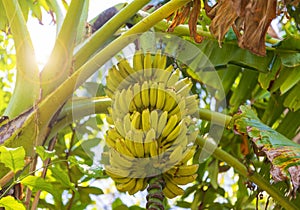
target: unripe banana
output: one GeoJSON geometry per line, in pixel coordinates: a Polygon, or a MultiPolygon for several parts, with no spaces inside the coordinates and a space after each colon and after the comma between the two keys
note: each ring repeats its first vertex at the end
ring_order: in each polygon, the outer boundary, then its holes
{"type": "Polygon", "coordinates": [[[121,178],[128,177],[130,173],[130,170],[123,169],[119,168],[113,167],[110,165],[106,165],[105,167],[105,171],[110,177],[115,178],[121,178]]]}
{"type": "Polygon", "coordinates": [[[147,81],[142,84],[141,95],[142,103],[145,108],[148,108],[150,103],[149,90],[149,85],[147,81]]]}
{"type": "Polygon", "coordinates": [[[162,110],[163,110],[164,105],[165,101],[165,93],[164,88],[165,90],[165,85],[164,83],[160,83],[158,84],[157,95],[157,99],[156,108],[162,110]]]}
{"type": "Polygon", "coordinates": [[[163,130],[166,125],[168,118],[168,112],[166,111],[164,111],[161,115],[158,122],[157,129],[157,137],[160,136],[163,130]]]}
{"type": "Polygon", "coordinates": [[[175,126],[176,126],[178,119],[177,115],[172,115],[168,120],[166,125],[163,130],[161,136],[164,137],[165,137],[170,134],[175,126]]]}
{"type": "Polygon", "coordinates": [[[135,184],[135,186],[129,190],[128,191],[129,194],[132,195],[138,192],[138,191],[142,191],[143,189],[144,187],[145,189],[145,179],[143,178],[137,178],[135,184]]]}
{"type": "Polygon", "coordinates": [[[170,76],[167,82],[167,87],[174,87],[176,82],[179,80],[180,76],[180,70],[178,69],[176,69],[170,76]]]}
{"type": "Polygon", "coordinates": [[[137,108],[138,107],[142,107],[143,103],[142,105],[141,93],[140,95],[141,92],[141,89],[139,84],[137,83],[135,84],[134,84],[133,88],[134,102],[137,108]]]}
{"type": "Polygon", "coordinates": [[[169,92],[166,92],[165,104],[163,109],[164,111],[168,111],[168,112],[174,108],[177,103],[176,97],[177,99],[175,92],[171,91],[167,91],[169,92]]]}
{"type": "Polygon", "coordinates": [[[144,132],[148,131],[151,127],[151,122],[149,109],[144,109],[142,113],[142,128],[144,132]]]}
{"type": "Polygon", "coordinates": [[[150,116],[151,126],[155,132],[157,131],[158,127],[158,123],[159,117],[158,119],[158,114],[157,110],[153,110],[152,112],[151,110],[150,116]]]}
{"type": "Polygon", "coordinates": [[[141,127],[141,114],[139,112],[135,111],[132,115],[131,124],[131,129],[133,130],[142,128],[141,127]]]}
{"type": "Polygon", "coordinates": [[[165,69],[167,61],[167,58],[165,54],[163,54],[160,56],[160,60],[157,66],[158,71],[159,70],[161,70],[165,69]]]}
{"type": "Polygon", "coordinates": [[[166,69],[167,57],[159,51],[153,56],[148,51],[145,55],[139,51],[133,56],[133,67],[131,67],[128,61],[123,58],[118,58],[118,64],[109,70],[107,78],[107,93],[112,99],[112,106],[109,110],[108,122],[112,125],[107,132],[105,137],[109,148],[107,160],[104,164],[108,164],[107,169],[107,174],[111,176],[115,182],[118,190],[134,194],[138,191],[145,189],[147,182],[146,176],[151,176],[164,170],[171,167],[172,168],[162,174],[167,186],[162,190],[168,198],[172,198],[182,194],[183,190],[177,185],[190,183],[196,179],[196,173],[199,165],[187,165],[188,161],[193,157],[196,149],[190,149],[188,145],[196,135],[191,129],[196,129],[192,126],[197,122],[192,118],[192,114],[197,113],[198,105],[197,96],[190,96],[190,91],[193,84],[188,78],[180,79],[181,73],[179,69],[174,70],[173,65],[169,65],[166,69]],[[148,170],[141,170],[143,167],[148,170]]]}
{"type": "Polygon", "coordinates": [[[143,70],[143,55],[141,51],[138,51],[134,54],[133,59],[133,67],[135,71],[139,71],[143,70]]]}
{"type": "Polygon", "coordinates": [[[131,178],[127,183],[120,183],[116,185],[116,187],[119,191],[124,192],[132,190],[135,186],[136,184],[136,180],[135,178],[131,178]]]}
{"type": "Polygon", "coordinates": [[[184,190],[176,185],[172,180],[171,178],[170,180],[168,176],[164,176],[165,182],[166,183],[165,188],[166,188],[171,192],[174,194],[176,194],[176,196],[178,195],[182,195],[184,192],[184,190]]]}
{"type": "Polygon", "coordinates": [[[157,87],[158,89],[157,83],[153,83],[150,88],[150,94],[149,92],[150,97],[149,95],[150,99],[149,97],[151,107],[155,108],[154,107],[156,106],[157,100],[157,87]]]}
{"type": "Polygon", "coordinates": [[[178,176],[190,176],[196,173],[198,169],[199,165],[198,164],[194,164],[192,165],[183,165],[179,166],[177,171],[175,175],[178,176]]]}
{"type": "Polygon", "coordinates": [[[133,163],[133,158],[129,158],[124,156],[120,153],[114,149],[112,149],[109,154],[110,156],[110,165],[111,165],[117,168],[126,168],[130,169],[132,167],[133,163]]]}
{"type": "Polygon", "coordinates": [[[129,157],[134,157],[134,156],[129,150],[127,147],[126,143],[125,145],[125,140],[123,139],[117,139],[116,142],[116,150],[122,154],[129,157]]]}
{"type": "Polygon", "coordinates": [[[131,126],[130,113],[127,113],[123,119],[124,128],[125,136],[130,130],[131,132],[131,126]]]}
{"type": "Polygon", "coordinates": [[[158,50],[155,55],[154,58],[153,62],[152,67],[155,71],[154,71],[155,73],[158,68],[159,62],[160,64],[161,56],[161,50],[158,50]]]}
{"type": "Polygon", "coordinates": [[[147,52],[144,58],[144,77],[146,80],[150,80],[152,75],[152,60],[150,52],[147,52]]]}
{"type": "Polygon", "coordinates": [[[121,69],[121,68],[124,69],[123,71],[127,72],[128,75],[131,75],[135,73],[134,69],[131,67],[127,60],[127,59],[120,57],[118,57],[118,68],[121,69]]]}
{"type": "Polygon", "coordinates": [[[141,158],[145,156],[145,153],[143,143],[143,132],[140,130],[135,130],[133,133],[133,138],[132,136],[134,143],[135,149],[135,153],[136,153],[138,158],[141,158]]]}

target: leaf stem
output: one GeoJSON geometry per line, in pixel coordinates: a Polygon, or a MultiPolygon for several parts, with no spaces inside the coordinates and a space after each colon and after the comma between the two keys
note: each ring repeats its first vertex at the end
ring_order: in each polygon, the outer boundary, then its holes
{"type": "Polygon", "coordinates": [[[6,15],[9,21],[9,26],[13,36],[16,52],[16,61],[17,59],[16,67],[17,71],[16,78],[16,83],[13,94],[5,111],[4,115],[9,116],[9,118],[14,118],[32,106],[39,97],[39,71],[38,66],[35,60],[34,50],[32,43],[21,8],[17,0],[5,1],[7,0],[2,0],[3,5],[5,9],[6,15]]]}
{"type": "Polygon", "coordinates": [[[261,189],[265,191],[277,201],[281,204],[280,205],[286,209],[293,210],[297,210],[298,208],[289,200],[280,193],[280,191],[273,186],[257,173],[256,172],[252,172],[247,169],[247,167],[234,157],[225,151],[217,147],[217,145],[213,142],[203,138],[199,137],[198,137],[196,141],[197,144],[203,149],[208,152],[212,152],[212,155],[217,159],[225,162],[234,168],[237,172],[243,176],[248,178],[251,181],[258,185],[261,189]]]}
{"type": "Polygon", "coordinates": [[[104,43],[119,29],[124,23],[140,10],[143,6],[149,2],[151,1],[149,0],[135,0],[125,7],[98,30],[88,39],[87,39],[85,43],[82,47],[78,48],[74,55],[74,59],[75,61],[74,65],[75,70],[76,70],[84,64],[95,52],[101,48],[104,43]]]}

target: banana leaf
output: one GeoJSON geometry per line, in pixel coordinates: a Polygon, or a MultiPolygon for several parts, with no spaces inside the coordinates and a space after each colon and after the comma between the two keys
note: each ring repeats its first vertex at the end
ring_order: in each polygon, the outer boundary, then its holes
{"type": "Polygon", "coordinates": [[[279,181],[290,180],[292,184],[294,194],[300,186],[300,145],[290,140],[284,136],[261,122],[254,112],[250,107],[246,106],[241,106],[239,111],[233,118],[231,124],[232,128],[237,132],[243,135],[248,135],[259,150],[263,152],[271,163],[272,167],[270,172],[274,181],[277,182],[279,181]]]}

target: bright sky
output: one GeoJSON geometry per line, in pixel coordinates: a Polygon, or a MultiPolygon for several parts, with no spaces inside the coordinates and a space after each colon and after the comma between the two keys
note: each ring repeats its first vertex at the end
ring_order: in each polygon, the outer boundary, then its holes
{"type": "MultiPolygon", "coordinates": [[[[56,34],[56,26],[52,22],[51,16],[45,12],[43,15],[43,24],[45,25],[40,25],[37,19],[29,18],[27,25],[28,27],[35,50],[37,62],[42,67],[46,63],[47,59],[50,55],[52,49],[54,45],[56,34]]],[[[89,15],[88,19],[91,19],[100,13],[104,10],[119,3],[130,2],[133,0],[90,0],[89,15]]]]}

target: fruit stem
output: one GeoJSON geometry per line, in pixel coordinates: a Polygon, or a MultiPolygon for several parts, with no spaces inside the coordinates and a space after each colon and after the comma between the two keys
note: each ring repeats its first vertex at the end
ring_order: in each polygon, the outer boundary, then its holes
{"type": "Polygon", "coordinates": [[[268,182],[262,177],[257,173],[247,168],[247,167],[234,157],[225,151],[217,147],[217,145],[213,142],[207,139],[206,139],[199,137],[196,139],[196,143],[203,149],[207,152],[212,152],[213,157],[217,159],[225,162],[229,165],[233,167],[238,173],[247,178],[251,181],[258,185],[260,189],[264,190],[286,209],[296,210],[297,208],[294,203],[290,201],[280,193],[280,191],[268,182]]]}
{"type": "Polygon", "coordinates": [[[147,197],[145,198],[147,199],[146,208],[148,210],[164,210],[165,208],[163,202],[165,198],[163,191],[162,191],[165,185],[165,182],[162,176],[161,175],[157,175],[159,176],[150,177],[148,181],[149,185],[147,189],[148,193],[147,197]]]}

